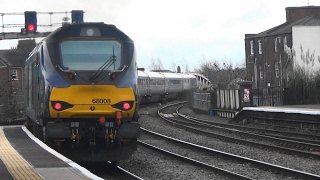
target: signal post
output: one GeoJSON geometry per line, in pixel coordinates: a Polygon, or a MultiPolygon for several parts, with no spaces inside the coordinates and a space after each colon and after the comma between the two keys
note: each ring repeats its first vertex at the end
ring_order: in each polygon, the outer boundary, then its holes
{"type": "MultiPolygon", "coordinates": [[[[3,15],[24,15],[25,20],[25,24],[23,24],[23,28],[21,28],[21,32],[16,32],[0,33],[0,40],[9,39],[15,39],[32,38],[36,38],[45,37],[51,33],[52,32],[37,32],[38,26],[37,18],[37,14],[48,14],[52,15],[54,13],[59,13],[57,14],[66,13],[66,14],[69,12],[46,12],[48,13],[42,12],[30,11],[26,11],[23,13],[0,13],[3,18],[3,15]]],[[[71,13],[71,22],[74,23],[83,23],[83,17],[84,11],[82,10],[72,10],[71,13]]],[[[52,24],[50,25],[38,25],[41,26],[52,26],[52,24]]],[[[1,26],[4,28],[4,25],[1,26]]],[[[64,18],[68,19],[67,17],[64,18]]]]}

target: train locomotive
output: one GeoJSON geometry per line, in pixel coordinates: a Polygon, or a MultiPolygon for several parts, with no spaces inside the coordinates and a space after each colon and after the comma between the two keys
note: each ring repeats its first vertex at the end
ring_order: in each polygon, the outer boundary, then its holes
{"type": "Polygon", "coordinates": [[[60,151],[69,158],[76,161],[110,161],[114,162],[129,158],[137,148],[137,139],[140,135],[140,126],[138,122],[138,102],[139,98],[137,80],[138,76],[134,43],[129,37],[115,26],[102,23],[75,23],[64,25],[53,32],[41,41],[30,54],[25,63],[25,88],[27,126],[30,131],[47,144],[60,151]]]}

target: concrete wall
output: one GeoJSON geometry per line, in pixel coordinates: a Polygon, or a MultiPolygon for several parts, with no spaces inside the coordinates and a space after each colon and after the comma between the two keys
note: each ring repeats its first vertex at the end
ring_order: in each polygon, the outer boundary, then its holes
{"type": "Polygon", "coordinates": [[[320,26],[293,26],[292,29],[293,45],[293,49],[295,54],[293,58],[294,64],[294,68],[301,67],[307,70],[311,70],[308,72],[313,73],[320,70],[320,26]]]}

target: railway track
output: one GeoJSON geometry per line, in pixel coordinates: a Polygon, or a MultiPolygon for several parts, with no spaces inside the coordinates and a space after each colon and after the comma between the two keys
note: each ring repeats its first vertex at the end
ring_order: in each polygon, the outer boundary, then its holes
{"type": "Polygon", "coordinates": [[[231,178],[238,179],[256,179],[261,173],[268,174],[270,178],[272,177],[278,179],[285,179],[294,177],[298,178],[307,179],[316,179],[320,178],[320,176],[304,172],[259,161],[219,151],[212,149],[187,142],[176,139],[153,132],[142,128],[142,132],[143,139],[139,141],[139,143],[150,148],[169,155],[182,160],[193,164],[196,166],[200,166],[203,168],[209,169],[215,172],[231,178]],[[249,171],[243,171],[244,169],[249,171]]]}
{"type": "MultiPolygon", "coordinates": [[[[257,133],[242,131],[239,129],[223,126],[225,127],[219,126],[211,125],[211,123],[203,123],[197,124],[200,122],[195,119],[187,119],[193,122],[192,123],[188,122],[183,122],[179,125],[183,124],[188,125],[185,127],[190,127],[191,124],[194,128],[196,126],[208,129],[209,130],[214,129],[216,133],[217,132],[221,132],[230,133],[234,134],[236,136],[238,135],[243,138],[252,139],[256,141],[262,141],[265,143],[273,144],[277,146],[283,146],[295,149],[304,150],[306,151],[306,155],[316,153],[320,151],[320,144],[316,141],[301,139],[287,137],[275,135],[268,135],[257,133]]],[[[179,121],[172,119],[174,118],[170,118],[171,121],[175,121],[177,122],[179,121]]],[[[302,155],[305,153],[297,153],[302,155]]]]}
{"type": "MultiPolygon", "coordinates": [[[[191,164],[194,166],[199,167],[210,170],[214,172],[233,179],[240,179],[247,180],[252,178],[248,177],[247,177],[240,174],[229,171],[225,169],[214,166],[207,163],[198,159],[190,157],[190,155],[188,155],[189,157],[181,155],[181,154],[170,151],[168,147],[169,144],[166,145],[166,149],[161,147],[160,148],[159,138],[166,142],[169,140],[174,142],[173,146],[175,146],[179,143],[186,149],[190,148],[190,144],[187,143],[179,140],[164,136],[142,128],[143,133],[147,133],[154,135],[152,136],[156,136],[156,138],[152,140],[148,139],[149,140],[138,140],[139,144],[166,155],[169,156],[173,157],[180,160],[191,164]]],[[[203,154],[200,154],[196,155],[192,155],[193,157],[196,156],[200,156],[204,157],[204,156],[203,154]]],[[[149,136],[145,134],[144,135],[146,136],[143,138],[148,138],[150,135],[149,136]]],[[[210,156],[205,156],[205,157],[209,157],[210,156]]]]}
{"type": "MultiPolygon", "coordinates": [[[[180,116],[191,121],[194,121],[208,124],[216,126],[239,130],[243,131],[250,132],[257,134],[262,134],[264,135],[276,137],[291,140],[296,140],[302,142],[314,144],[319,144],[320,146],[320,136],[316,134],[307,134],[303,133],[293,132],[287,129],[285,131],[263,128],[260,127],[265,125],[263,125],[255,127],[247,127],[249,126],[231,124],[221,123],[211,121],[197,118],[186,115],[179,112],[179,109],[177,109],[176,113],[180,116]]],[[[182,106],[179,108],[183,108],[182,106]]]]}
{"type": "Polygon", "coordinates": [[[313,133],[313,134],[318,133],[319,133],[320,129],[319,128],[319,122],[315,121],[309,121],[301,119],[297,119],[293,120],[291,119],[287,119],[272,117],[266,117],[262,116],[250,115],[247,120],[248,120],[249,123],[254,124],[261,126],[269,127],[277,129],[288,129],[298,131],[307,131],[313,133]]]}
{"type": "Polygon", "coordinates": [[[290,148],[294,148],[299,150],[303,150],[309,152],[313,154],[319,154],[320,148],[320,140],[319,142],[320,136],[316,135],[298,133],[282,131],[273,130],[269,130],[256,127],[257,128],[249,127],[244,127],[244,126],[228,124],[211,122],[207,120],[205,120],[199,119],[182,114],[177,111],[177,114],[182,117],[191,121],[195,122],[199,122],[210,125],[215,126],[226,128],[225,130],[232,129],[229,131],[237,130],[241,130],[237,132],[237,133],[248,137],[256,136],[261,141],[270,139],[278,145],[284,146],[290,148]],[[245,132],[244,133],[240,132],[241,131],[245,132]],[[312,140],[312,139],[316,139],[317,140],[312,140]]]}
{"type": "MultiPolygon", "coordinates": [[[[160,112],[163,110],[159,110],[159,114],[165,120],[170,123],[193,132],[197,133],[201,133],[211,137],[217,138],[225,141],[243,144],[270,149],[278,151],[285,152],[289,154],[294,154],[299,156],[315,158],[316,159],[320,159],[319,150],[320,152],[320,145],[293,140],[284,139],[277,137],[262,135],[254,133],[246,132],[237,129],[233,126],[229,126],[225,125],[224,127],[211,124],[195,118],[188,118],[177,111],[177,114],[180,114],[180,117],[176,117],[169,114],[164,114],[160,112]]],[[[182,107],[180,106],[178,109],[182,107]]]]}
{"type": "MultiPolygon", "coordinates": [[[[159,104],[153,107],[147,107],[140,111],[141,116],[139,122],[141,123],[141,127],[164,135],[219,151],[250,159],[252,159],[276,166],[279,166],[315,176],[311,178],[298,175],[287,175],[291,173],[285,172],[285,175],[281,174],[276,170],[269,171],[257,165],[253,165],[221,156],[211,154],[200,150],[193,149],[185,145],[181,145],[149,134],[142,130],[139,140],[170,152],[206,163],[241,175],[247,178],[256,179],[317,179],[320,175],[318,165],[318,160],[301,157],[290,154],[286,151],[285,153],[268,149],[263,147],[250,145],[236,141],[236,143],[225,140],[216,139],[198,132],[194,133],[171,122],[165,121],[157,116],[160,111],[165,116],[171,116],[182,121],[190,121],[180,119],[174,108],[170,107],[159,111],[159,106],[164,106],[164,104],[159,104]]],[[[147,179],[223,179],[219,177],[228,177],[224,174],[217,177],[212,177],[212,175],[216,176],[220,174],[206,169],[201,166],[197,169],[191,162],[185,163],[170,155],[164,155],[156,150],[150,149],[146,146],[139,143],[138,148],[138,152],[129,160],[120,162],[121,166],[138,175],[147,179]]],[[[207,116],[197,114],[193,114],[189,108],[184,113],[191,116],[202,117],[204,120],[207,116]]],[[[223,122],[224,119],[213,117],[209,117],[213,120],[223,122]]],[[[198,128],[203,130],[206,128],[198,128]]],[[[226,178],[229,179],[236,179],[234,178],[226,178]]]]}
{"type": "MultiPolygon", "coordinates": [[[[261,149],[261,151],[268,151],[267,154],[272,153],[269,149],[276,150],[275,153],[278,160],[280,154],[282,154],[288,158],[290,158],[290,156],[297,157],[296,154],[299,154],[299,158],[304,162],[312,160],[308,158],[304,158],[301,156],[308,157],[314,157],[312,161],[316,162],[319,156],[314,153],[305,152],[297,150],[293,150],[295,148],[299,149],[299,147],[292,147],[293,149],[286,148],[281,147],[277,146],[269,146],[264,144],[264,142],[259,144],[260,143],[251,143],[252,140],[247,141],[243,141],[244,138],[240,138],[228,137],[231,136],[240,136],[238,135],[233,135],[239,130],[233,129],[233,133],[224,133],[224,135],[218,134],[217,136],[211,134],[210,137],[214,136],[214,137],[223,140],[218,143],[220,146],[221,142],[230,142],[238,144],[240,146],[245,146],[249,147],[251,146],[254,148],[261,149]]],[[[183,127],[187,125],[178,124],[183,122],[188,122],[189,120],[184,119],[183,121],[176,112],[167,106],[162,109],[158,111],[159,115],[166,118],[167,124],[174,125],[170,127],[180,127],[185,130],[195,132],[191,134],[197,134],[200,136],[206,136],[205,140],[206,139],[210,139],[208,135],[209,132],[200,132],[203,131],[209,131],[206,128],[207,125],[198,127],[197,128],[198,124],[194,124],[188,125],[190,129],[183,127]],[[177,122],[172,121],[172,119],[180,122],[178,123],[177,122]]],[[[293,169],[299,169],[305,172],[312,172],[316,174],[317,171],[313,171],[312,169],[301,168],[296,165],[288,165],[293,167],[293,169]]],[[[285,168],[289,166],[283,163],[276,163],[279,164],[283,164],[285,168]]],[[[188,114],[190,111],[190,109],[184,112],[188,112],[184,114],[188,114]]],[[[254,153],[259,153],[259,151],[254,151],[254,153]]],[[[273,160],[267,160],[273,163],[273,160]]],[[[212,132],[215,130],[211,129],[210,131],[212,132]]],[[[257,142],[261,141],[258,138],[257,142]]],[[[164,133],[167,134],[173,134],[171,133],[164,133]]],[[[176,106],[180,106],[177,103],[176,106]]],[[[266,159],[265,157],[261,159],[266,159]]],[[[203,143],[200,144],[204,145],[203,143]]],[[[173,128],[168,128],[171,129],[173,128]]],[[[184,139],[186,138],[181,138],[184,139]]],[[[244,153],[239,153],[242,154],[244,153]]],[[[260,159],[262,158],[257,158],[260,159]]],[[[287,161],[289,160],[284,160],[287,161]]]]}

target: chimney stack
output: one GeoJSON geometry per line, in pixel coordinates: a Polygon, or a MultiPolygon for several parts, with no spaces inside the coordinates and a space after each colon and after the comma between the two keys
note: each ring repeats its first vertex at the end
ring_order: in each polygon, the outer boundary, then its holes
{"type": "Polygon", "coordinates": [[[177,68],[177,73],[181,73],[181,69],[179,65],[177,68]]]}
{"type": "Polygon", "coordinates": [[[315,16],[320,17],[320,6],[304,6],[302,7],[289,7],[285,8],[286,12],[286,22],[290,23],[306,17],[311,16],[315,16]]]}

